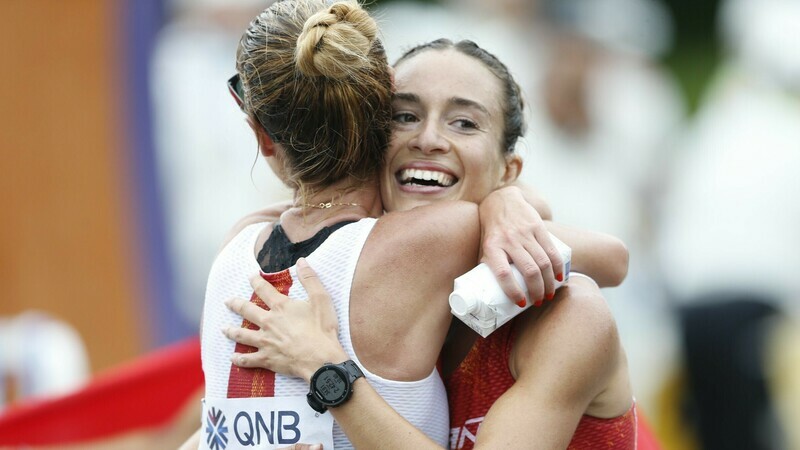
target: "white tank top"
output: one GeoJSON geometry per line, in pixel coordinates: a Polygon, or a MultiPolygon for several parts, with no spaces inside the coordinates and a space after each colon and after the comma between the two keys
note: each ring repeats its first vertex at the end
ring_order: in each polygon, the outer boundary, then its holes
{"type": "MultiPolygon", "coordinates": [[[[223,328],[244,326],[241,317],[227,309],[222,302],[233,297],[250,299],[253,293],[247,277],[261,271],[254,255],[257,237],[267,224],[260,223],[247,226],[222,250],[212,266],[208,281],[202,323],[202,362],[206,383],[206,404],[221,404],[233,397],[303,397],[294,407],[301,414],[315,414],[304,400],[309,388],[308,383],[299,378],[288,377],[268,371],[232,367],[230,360],[236,344],[220,333],[223,328]]],[[[377,219],[367,218],[338,229],[306,258],[332,299],[339,320],[339,339],[345,351],[361,368],[370,384],[397,412],[441,446],[446,447],[448,440],[449,419],[445,387],[435,367],[429,376],[419,381],[407,382],[384,379],[365,369],[354,352],[350,332],[349,320],[350,290],[357,262],[365,242],[377,219]]],[[[269,417],[264,419],[265,426],[258,430],[259,422],[251,417],[222,417],[218,409],[205,405],[202,421],[204,448],[230,448],[238,441],[246,448],[272,448],[269,443],[255,441],[256,433],[274,431],[274,419],[271,427],[269,417]],[[214,437],[225,440],[214,446],[214,437]]],[[[298,280],[294,266],[280,273],[289,285],[288,296],[296,300],[307,299],[306,291],[298,280]]],[[[333,423],[333,442],[336,449],[353,448],[338,424],[333,423]]],[[[274,447],[281,447],[291,441],[273,442],[274,447]]],[[[292,438],[290,430],[285,433],[292,438]]],[[[317,443],[300,440],[304,443],[317,443]]]]}

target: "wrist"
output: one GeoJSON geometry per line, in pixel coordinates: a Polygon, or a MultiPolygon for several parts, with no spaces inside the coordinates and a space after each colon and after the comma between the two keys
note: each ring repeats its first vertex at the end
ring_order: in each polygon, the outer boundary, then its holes
{"type": "Polygon", "coordinates": [[[499,202],[502,203],[513,199],[522,202],[526,202],[522,191],[516,186],[511,185],[498,188],[488,194],[481,203],[481,205],[486,204],[490,205],[495,202],[499,202]]]}
{"type": "Polygon", "coordinates": [[[311,378],[316,371],[326,363],[331,363],[338,364],[350,359],[349,355],[341,348],[341,345],[337,345],[326,348],[321,348],[309,358],[300,370],[299,376],[303,378],[306,382],[310,382],[311,378]]]}
{"type": "Polygon", "coordinates": [[[316,411],[321,414],[325,413],[330,407],[338,407],[348,402],[354,393],[354,384],[359,378],[363,378],[364,374],[358,365],[353,360],[347,360],[342,363],[334,364],[326,364],[319,368],[312,376],[309,385],[309,392],[306,397],[309,405],[316,411]]]}
{"type": "Polygon", "coordinates": [[[512,186],[506,186],[495,190],[489,193],[479,204],[478,212],[482,223],[504,216],[509,213],[509,209],[521,204],[527,204],[519,189],[512,186]]]}

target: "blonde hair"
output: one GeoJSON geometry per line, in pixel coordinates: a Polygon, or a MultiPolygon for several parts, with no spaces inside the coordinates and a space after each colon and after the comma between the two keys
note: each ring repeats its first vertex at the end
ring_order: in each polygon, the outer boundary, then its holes
{"type": "Polygon", "coordinates": [[[285,0],[275,3],[253,20],[241,39],[237,53],[237,70],[242,80],[246,110],[275,141],[285,148],[286,181],[306,197],[348,176],[362,183],[372,182],[381,166],[390,135],[391,115],[391,80],[384,50],[377,36],[378,30],[374,20],[355,0],[329,3],[324,0],[285,0]]]}

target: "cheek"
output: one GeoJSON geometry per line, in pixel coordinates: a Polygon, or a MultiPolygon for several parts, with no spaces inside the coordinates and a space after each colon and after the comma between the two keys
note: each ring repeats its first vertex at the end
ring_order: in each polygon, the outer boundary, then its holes
{"type": "Polygon", "coordinates": [[[382,178],[389,178],[393,176],[392,172],[393,162],[397,155],[399,150],[398,140],[393,137],[390,141],[388,146],[384,155],[384,162],[382,170],[381,168],[382,178]]]}
{"type": "Polygon", "coordinates": [[[397,209],[396,200],[397,196],[395,190],[396,189],[395,184],[390,182],[391,180],[384,175],[381,182],[381,198],[384,211],[392,211],[397,209]]]}
{"type": "MultiPolygon", "coordinates": [[[[472,201],[480,201],[500,184],[504,166],[504,160],[500,156],[490,157],[488,149],[476,153],[474,158],[471,158],[469,162],[465,164],[467,178],[467,183],[465,183],[472,201]]],[[[490,153],[495,154],[494,149],[490,153]]]]}
{"type": "Polygon", "coordinates": [[[384,157],[385,167],[388,167],[398,154],[403,146],[403,140],[393,132],[392,137],[389,142],[384,157]]]}

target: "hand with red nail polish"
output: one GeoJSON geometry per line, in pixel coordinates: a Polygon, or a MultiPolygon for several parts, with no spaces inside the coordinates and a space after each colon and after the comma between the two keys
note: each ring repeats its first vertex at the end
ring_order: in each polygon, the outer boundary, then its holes
{"type": "Polygon", "coordinates": [[[482,228],[482,261],[490,267],[503,291],[510,299],[519,298],[526,290],[530,298],[542,298],[546,293],[556,290],[555,271],[562,271],[564,259],[538,212],[527,201],[519,188],[515,186],[507,186],[490,193],[480,205],[479,212],[482,228]],[[523,276],[521,283],[510,274],[512,264],[523,276]]]}

